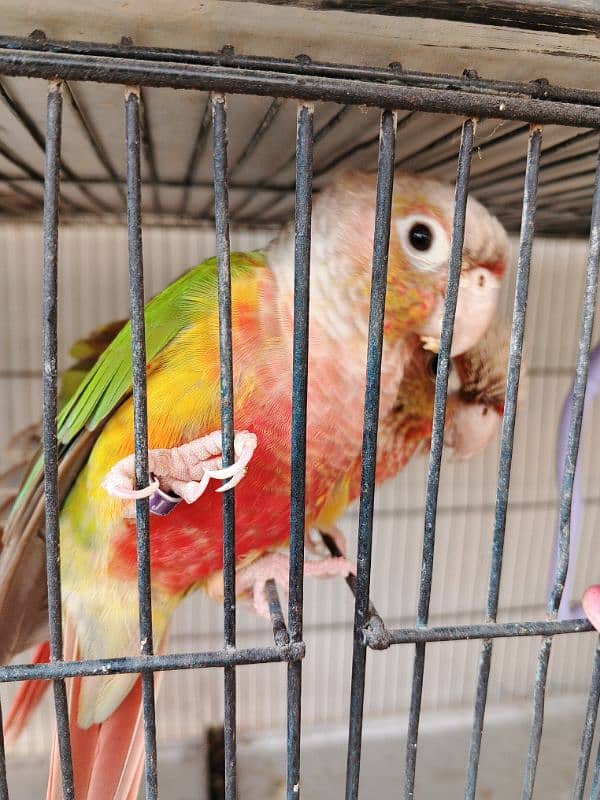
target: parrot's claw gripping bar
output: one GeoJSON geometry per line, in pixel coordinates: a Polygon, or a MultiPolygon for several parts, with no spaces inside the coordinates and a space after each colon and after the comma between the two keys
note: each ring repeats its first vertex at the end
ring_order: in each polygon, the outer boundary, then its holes
{"type": "MultiPolygon", "coordinates": [[[[391,643],[391,639],[384,622],[371,601],[369,601],[369,613],[368,620],[363,630],[366,643],[371,649],[378,650],[383,650],[389,648],[391,643]]],[[[342,557],[343,555],[333,538],[327,532],[319,531],[320,534],[326,546],[334,557],[342,557]]],[[[350,574],[345,579],[353,594],[355,594],[356,584],[356,575],[350,574]]]]}

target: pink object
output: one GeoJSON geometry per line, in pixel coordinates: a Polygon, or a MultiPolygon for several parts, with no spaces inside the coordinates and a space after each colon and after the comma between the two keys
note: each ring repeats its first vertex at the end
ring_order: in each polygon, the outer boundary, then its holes
{"type": "MultiPolygon", "coordinates": [[[[236,596],[247,595],[252,609],[259,615],[266,619],[270,618],[269,608],[265,592],[265,585],[268,580],[273,580],[279,588],[286,602],[288,598],[289,570],[289,555],[281,553],[266,553],[251,564],[238,570],[236,576],[236,596]]],[[[344,557],[328,557],[320,559],[304,561],[304,576],[326,578],[339,576],[346,577],[351,574],[357,574],[354,565],[344,557]]]]}
{"type": "Polygon", "coordinates": [[[582,604],[585,614],[594,627],[600,631],[600,585],[593,585],[586,590],[582,600],[582,604]]]}

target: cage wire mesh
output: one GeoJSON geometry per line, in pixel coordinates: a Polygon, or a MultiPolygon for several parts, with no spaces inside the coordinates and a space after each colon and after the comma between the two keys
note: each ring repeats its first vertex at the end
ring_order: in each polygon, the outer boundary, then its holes
{"type": "MultiPolygon", "coordinates": [[[[238,665],[287,663],[286,798],[300,796],[301,684],[305,648],[303,622],[304,484],[306,449],[307,337],[310,258],[311,199],[338,166],[377,166],[377,193],[358,532],[358,572],[349,583],[355,596],[346,781],[346,800],[358,799],[367,650],[412,651],[411,694],[403,793],[413,798],[418,762],[418,739],[426,664],[437,644],[477,640],[479,657],[465,796],[475,798],[490,673],[501,640],[533,636],[537,652],[529,748],[524,757],[523,799],[533,797],[542,730],[545,693],[554,635],[588,633],[592,628],[585,619],[557,619],[568,562],[570,500],[578,451],[597,290],[600,240],[600,201],[597,155],[600,97],[597,92],[561,89],[542,82],[520,84],[482,80],[474,72],[451,78],[415,72],[237,56],[233,51],[209,54],[108,45],[50,42],[39,36],[25,40],[0,38],[0,91],[7,113],[0,143],[1,210],[6,221],[43,213],[43,401],[47,567],[52,663],[13,664],[0,667],[0,683],[42,678],[53,681],[64,796],[74,798],[65,677],[132,672],[142,675],[146,797],[158,797],[154,673],[219,667],[224,673],[224,797],[236,797],[236,682],[238,665]],[[233,404],[229,222],[270,228],[295,214],[294,389],[293,395],[289,605],[286,621],[273,583],[269,586],[272,644],[237,643],[234,583],[234,496],[224,494],[224,622],[222,647],[156,655],[152,636],[147,501],[137,502],[141,656],[76,662],[62,661],[56,418],[58,367],[58,282],[59,211],[65,221],[127,218],[135,414],[136,478],[141,487],[148,477],[142,221],[214,223],[217,243],[224,464],[233,462],[233,404]],[[425,486],[424,528],[416,623],[407,622],[404,608],[379,615],[371,602],[375,461],[388,244],[394,169],[407,167],[457,182],[446,305],[435,389],[432,443],[425,486]],[[493,531],[484,620],[430,622],[450,346],[461,262],[467,192],[472,189],[512,232],[518,232],[516,280],[505,410],[500,446],[496,500],[486,519],[493,531]],[[538,233],[590,234],[584,279],[569,452],[560,501],[561,554],[545,613],[536,619],[498,620],[504,539],[510,507],[508,498],[534,230],[538,233]],[[175,107],[187,107],[168,144],[154,138],[156,116],[175,119],[175,107]],[[101,115],[116,103],[123,108],[122,124],[107,131],[101,115]],[[263,155],[283,136],[291,145],[276,163],[263,155]],[[27,105],[21,98],[24,77],[40,78],[29,90],[27,105]],[[125,175],[117,168],[124,140],[127,154],[125,175]],[[81,146],[78,164],[69,155],[76,141],[81,146]],[[188,88],[184,99],[167,88],[188,88]]],[[[600,690],[600,649],[589,667],[589,697],[572,797],[584,797],[600,690]]],[[[4,752],[0,746],[0,798],[8,798],[4,752]]],[[[600,764],[596,760],[589,797],[599,796],[600,764]]],[[[411,527],[417,526],[421,509],[415,507],[411,527]]]]}

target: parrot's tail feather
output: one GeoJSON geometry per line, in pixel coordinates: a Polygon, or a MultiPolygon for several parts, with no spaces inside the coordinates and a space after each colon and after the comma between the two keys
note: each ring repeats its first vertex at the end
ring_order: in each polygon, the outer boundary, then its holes
{"type": "Polygon", "coordinates": [[[114,714],[100,727],[92,776],[88,793],[85,797],[89,800],[102,800],[109,796],[119,800],[133,800],[137,798],[140,781],[143,773],[143,758],[144,754],[141,703],[141,679],[138,678],[133,688],[114,714]],[[109,786],[110,793],[106,794],[109,786]]]}
{"type": "MultiPolygon", "coordinates": [[[[73,758],[74,781],[76,797],[82,800],[105,800],[110,797],[116,800],[136,800],[141,772],[139,768],[143,762],[143,737],[141,707],[141,682],[139,678],[125,699],[105,722],[83,729],[73,721],[71,725],[71,742],[73,758]]],[[[56,759],[52,769],[60,780],[60,765],[56,759]]],[[[81,684],[81,679],[73,679],[77,685],[73,694],[74,699],[78,695],[81,684]]],[[[61,794],[57,793],[51,800],[60,800],[61,794]]],[[[60,781],[55,778],[54,783],[59,785],[60,781]]]]}
{"type": "MultiPolygon", "coordinates": [[[[4,724],[4,738],[7,745],[13,744],[17,739],[49,686],[49,681],[41,680],[24,681],[20,686],[14,698],[4,724]]],[[[39,645],[34,654],[32,660],[33,664],[45,663],[49,662],[50,652],[49,643],[45,642],[39,645]]]]}
{"type": "MultiPolygon", "coordinates": [[[[79,726],[76,719],[82,685],[82,678],[73,678],[68,683],[71,746],[75,794],[78,800],[136,800],[144,769],[143,720],[141,705],[141,678],[137,679],[125,698],[111,715],[104,721],[84,729],[79,726]]],[[[47,800],[62,800],[61,771],[57,737],[55,732],[52,750],[47,800]]],[[[65,659],[78,658],[78,647],[73,625],[68,620],[65,629],[65,659]]],[[[154,680],[157,693],[163,676],[159,673],[154,680]]],[[[161,644],[161,653],[166,642],[166,635],[161,644]]]]}

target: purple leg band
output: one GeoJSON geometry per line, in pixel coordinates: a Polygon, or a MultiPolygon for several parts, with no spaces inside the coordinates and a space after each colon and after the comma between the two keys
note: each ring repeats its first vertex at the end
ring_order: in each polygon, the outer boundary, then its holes
{"type": "MultiPolygon", "coordinates": [[[[174,494],[167,493],[159,489],[149,497],[149,503],[150,513],[159,516],[165,516],[171,513],[174,509],[181,501],[182,498],[174,494]]],[[[155,477],[152,474],[151,479],[155,481],[155,477]]]]}

